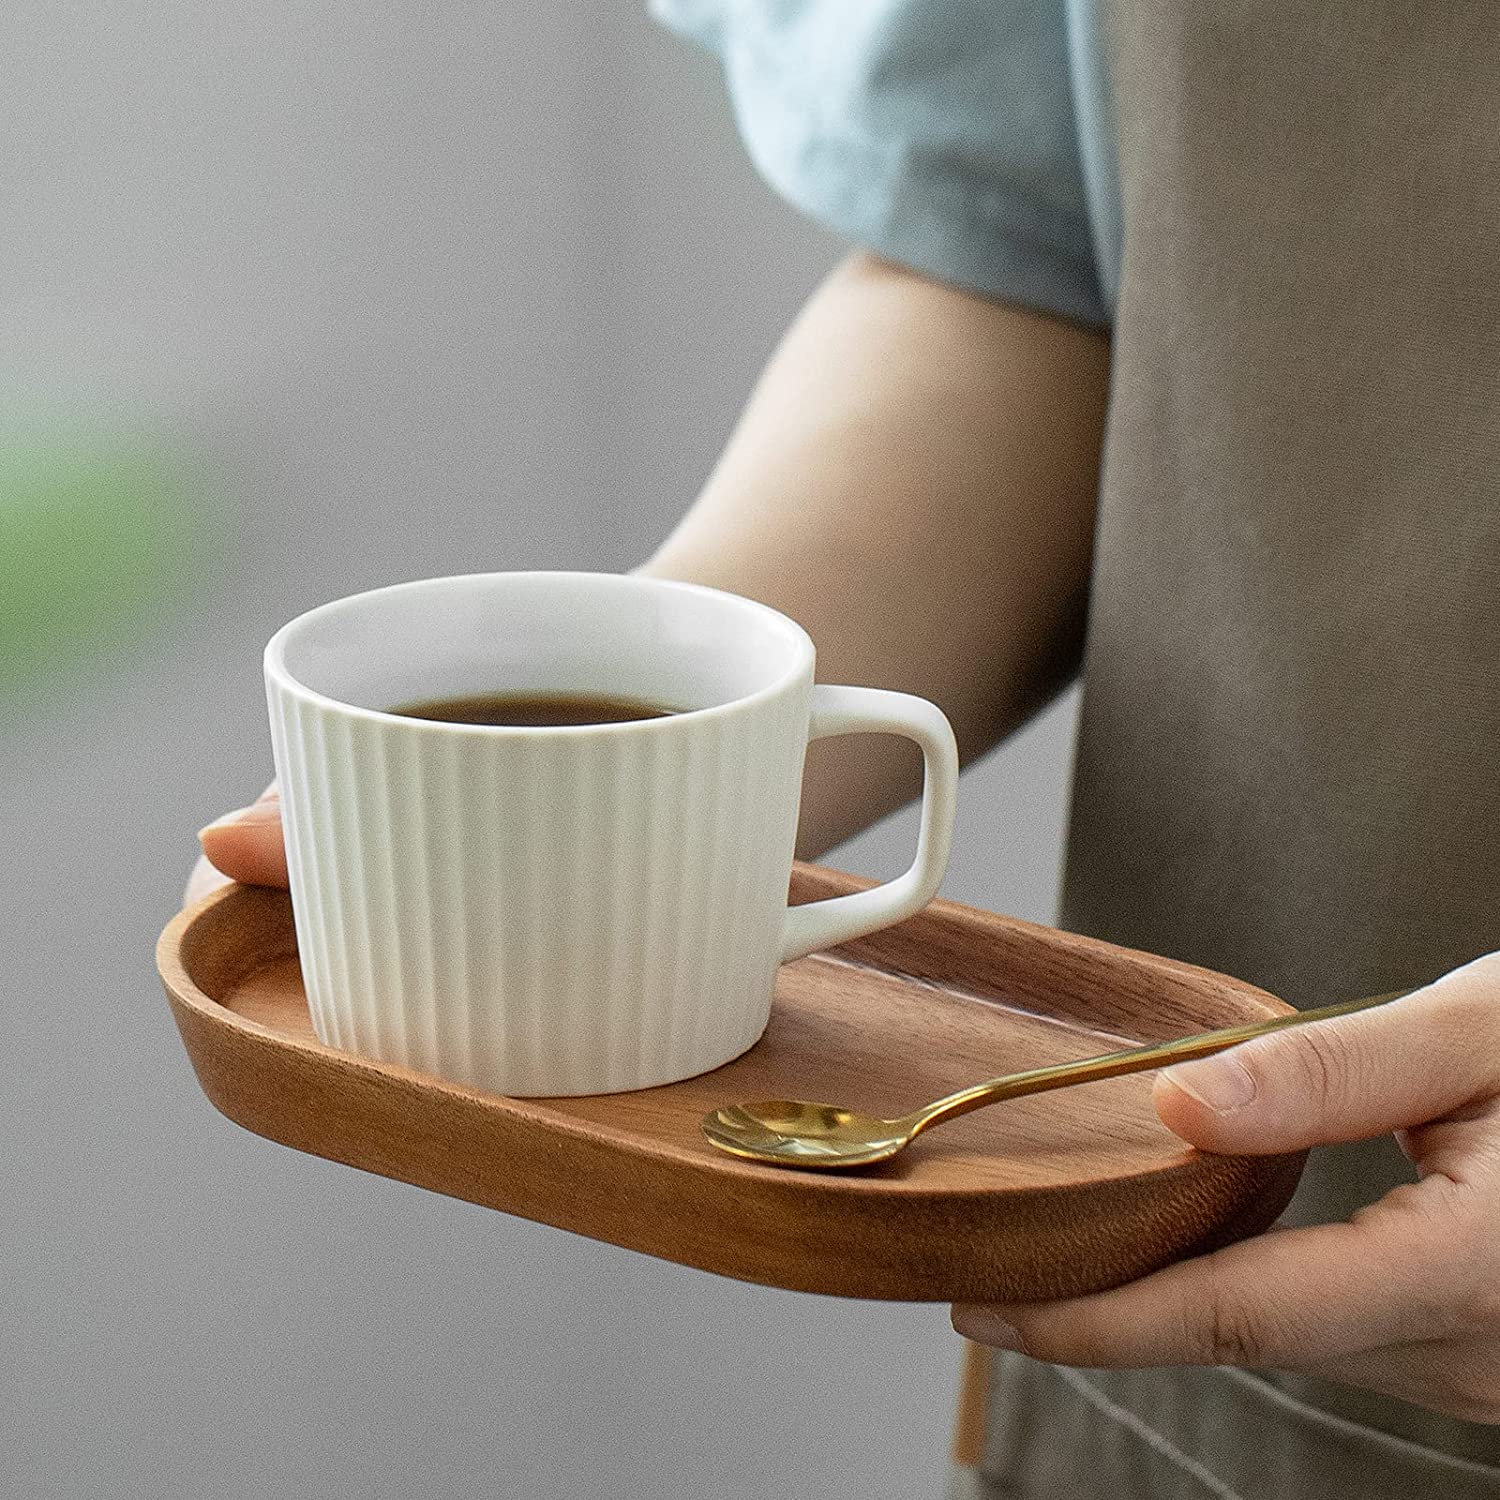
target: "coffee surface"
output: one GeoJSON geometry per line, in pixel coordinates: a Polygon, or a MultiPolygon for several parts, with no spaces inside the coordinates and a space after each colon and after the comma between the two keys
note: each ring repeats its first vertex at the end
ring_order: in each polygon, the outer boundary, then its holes
{"type": "Polygon", "coordinates": [[[659,704],[632,699],[591,695],[492,693],[418,701],[393,707],[387,711],[402,716],[445,722],[503,727],[563,727],[596,725],[654,719],[669,716],[681,710],[659,704]]]}

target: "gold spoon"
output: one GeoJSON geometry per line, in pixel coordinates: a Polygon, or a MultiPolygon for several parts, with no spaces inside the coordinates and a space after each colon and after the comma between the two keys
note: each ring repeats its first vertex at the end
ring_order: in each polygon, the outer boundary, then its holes
{"type": "Polygon", "coordinates": [[[859,1167],[890,1159],[927,1128],[993,1103],[1204,1057],[1276,1030],[1335,1017],[1387,1003],[1412,992],[1409,988],[1247,1024],[995,1078],[949,1095],[905,1116],[889,1120],[822,1103],[778,1099],[724,1106],[703,1116],[702,1130],[713,1145],[732,1155],[777,1166],[820,1169],[859,1167]]]}

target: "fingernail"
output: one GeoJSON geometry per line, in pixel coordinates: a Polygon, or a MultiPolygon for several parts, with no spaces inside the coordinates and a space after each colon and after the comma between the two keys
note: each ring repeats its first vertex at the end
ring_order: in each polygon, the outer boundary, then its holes
{"type": "Polygon", "coordinates": [[[251,826],[273,823],[279,820],[280,814],[279,805],[273,801],[263,801],[227,813],[209,823],[199,830],[198,837],[201,841],[204,835],[223,828],[251,826]]]}
{"type": "Polygon", "coordinates": [[[982,1308],[954,1309],[951,1319],[955,1332],[971,1340],[997,1349],[1020,1352],[1024,1351],[1021,1336],[1013,1326],[982,1308]]]}
{"type": "Polygon", "coordinates": [[[1216,1113],[1229,1113],[1244,1107],[1255,1099],[1257,1091],[1254,1077],[1237,1058],[1225,1055],[1179,1065],[1164,1072],[1166,1079],[1216,1113]]]}

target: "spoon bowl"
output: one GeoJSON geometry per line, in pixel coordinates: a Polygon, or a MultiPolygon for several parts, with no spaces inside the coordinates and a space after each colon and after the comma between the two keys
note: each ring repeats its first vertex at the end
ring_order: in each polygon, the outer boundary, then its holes
{"type": "Polygon", "coordinates": [[[832,1168],[870,1165],[896,1155],[910,1140],[911,1120],[890,1121],[860,1112],[818,1102],[779,1099],[725,1106],[706,1115],[702,1127],[707,1138],[720,1149],[732,1155],[783,1165],[832,1168]]]}

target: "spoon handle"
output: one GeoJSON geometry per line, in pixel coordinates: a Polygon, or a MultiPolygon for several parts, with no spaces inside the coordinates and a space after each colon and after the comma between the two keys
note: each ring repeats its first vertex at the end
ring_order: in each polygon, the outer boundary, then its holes
{"type": "Polygon", "coordinates": [[[1401,998],[1420,986],[1403,989],[1190,1036],[994,1078],[945,1097],[905,1118],[913,1136],[934,1124],[1004,1100],[1161,1067],[1214,1054],[1248,1040],[1282,1029],[1364,1010],[1401,998]]]}

